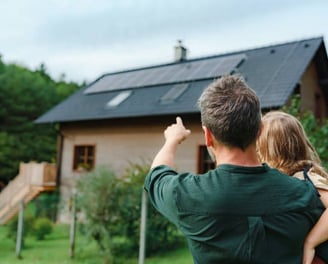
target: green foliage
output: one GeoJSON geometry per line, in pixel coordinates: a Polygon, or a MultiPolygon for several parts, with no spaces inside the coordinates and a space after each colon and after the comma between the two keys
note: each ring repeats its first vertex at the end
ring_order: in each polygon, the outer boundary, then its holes
{"type": "Polygon", "coordinates": [[[286,112],[291,114],[299,119],[303,126],[311,143],[312,143],[321,159],[322,163],[325,168],[328,168],[328,119],[322,120],[317,120],[313,113],[309,111],[301,111],[300,102],[300,96],[293,96],[290,101],[289,105],[282,108],[282,110],[286,112]]]}
{"type": "Polygon", "coordinates": [[[18,174],[18,167],[20,162],[39,161],[53,161],[56,154],[56,131],[52,125],[39,125],[34,123],[35,118],[36,119],[80,87],[73,83],[65,83],[64,81],[56,82],[47,74],[45,65],[42,64],[38,70],[32,71],[22,66],[15,64],[4,64],[0,59],[0,165],[0,181],[6,183],[18,174]]]}
{"type": "MultiPolygon", "coordinates": [[[[38,208],[33,204],[35,203],[31,203],[24,209],[23,226],[23,247],[25,244],[26,238],[33,235],[39,240],[43,240],[47,234],[51,234],[53,225],[52,221],[48,218],[44,216],[40,217],[37,216],[38,208]]],[[[10,221],[6,225],[7,232],[6,237],[16,241],[17,236],[18,220],[18,215],[10,221]]]]}
{"type": "Polygon", "coordinates": [[[120,183],[113,172],[103,167],[100,167],[94,171],[86,174],[82,178],[78,183],[77,190],[78,190],[77,207],[81,209],[85,215],[86,221],[83,227],[84,233],[89,237],[95,240],[101,250],[101,254],[107,257],[110,263],[112,256],[112,227],[115,227],[119,225],[119,220],[116,213],[119,211],[118,204],[118,198],[121,192],[120,183]]]}
{"type": "MultiPolygon", "coordinates": [[[[23,221],[23,246],[25,246],[25,237],[32,233],[33,228],[34,220],[34,219],[33,215],[29,214],[24,214],[23,221]]],[[[17,237],[18,221],[18,216],[15,217],[15,218],[10,221],[7,225],[7,234],[6,236],[14,241],[16,241],[17,237]]]]}
{"type": "MultiPolygon", "coordinates": [[[[143,190],[143,183],[145,176],[149,170],[149,165],[130,164],[125,174],[120,177],[116,177],[112,171],[103,167],[98,168],[94,171],[84,175],[78,185],[78,206],[86,216],[86,220],[83,226],[84,233],[92,237],[98,244],[103,253],[110,254],[115,257],[115,263],[120,263],[120,256],[137,256],[139,248],[140,220],[141,212],[141,198],[143,190]]],[[[175,226],[169,222],[152,207],[152,205],[148,204],[147,235],[147,255],[152,255],[159,251],[163,252],[177,246],[183,239],[175,226]],[[162,246],[165,245],[165,250],[162,246]]]]}
{"type": "MultiPolygon", "coordinates": [[[[141,200],[143,189],[143,185],[145,177],[149,171],[150,167],[149,165],[141,164],[132,164],[126,169],[126,174],[122,177],[127,180],[124,186],[126,195],[121,203],[122,213],[122,218],[121,227],[124,228],[125,236],[130,238],[131,244],[134,246],[128,251],[128,248],[123,248],[124,252],[130,252],[131,252],[131,255],[138,253],[140,228],[141,204],[141,200]]],[[[160,252],[171,249],[184,241],[184,239],[175,226],[159,213],[155,209],[150,203],[148,203],[147,210],[148,214],[147,221],[147,226],[146,241],[148,241],[146,248],[146,255],[150,256],[160,252]],[[166,248],[162,248],[164,244],[166,248]]]]}
{"type": "Polygon", "coordinates": [[[56,216],[57,208],[59,201],[59,190],[56,191],[47,193],[42,193],[35,199],[34,199],[32,203],[34,204],[35,208],[35,217],[37,218],[41,217],[45,217],[53,221],[56,221],[56,216]]]}
{"type": "Polygon", "coordinates": [[[36,238],[38,240],[44,240],[46,236],[52,233],[53,229],[53,225],[51,221],[47,218],[43,217],[42,218],[38,218],[34,221],[33,228],[33,234],[36,238]]]}
{"type": "MultiPolygon", "coordinates": [[[[88,241],[86,237],[79,232],[76,234],[75,255],[74,259],[70,259],[69,254],[69,225],[60,224],[56,224],[52,233],[48,236],[46,240],[38,240],[33,236],[26,237],[26,247],[23,248],[22,253],[23,259],[18,259],[15,254],[15,243],[13,240],[6,237],[7,230],[7,226],[0,225],[0,234],[1,264],[36,264],[40,263],[51,264],[62,264],[66,263],[75,264],[104,264],[104,258],[98,254],[99,250],[94,241],[88,241]]],[[[171,251],[162,253],[145,260],[145,264],[165,264],[169,263],[178,264],[188,264],[192,263],[192,257],[186,245],[182,247],[178,247],[171,251]]],[[[121,263],[128,264],[134,264],[138,263],[138,257],[130,258],[122,256],[122,260],[121,263]]]]}

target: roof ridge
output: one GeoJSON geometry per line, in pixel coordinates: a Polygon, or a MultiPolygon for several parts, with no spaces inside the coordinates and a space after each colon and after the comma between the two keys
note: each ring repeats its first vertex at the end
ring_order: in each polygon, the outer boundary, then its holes
{"type": "Polygon", "coordinates": [[[296,40],[291,40],[287,42],[279,42],[270,44],[266,46],[261,46],[253,48],[251,48],[243,50],[244,52],[256,50],[263,49],[265,49],[279,46],[290,45],[307,41],[319,40],[319,39],[323,41],[323,36],[320,36],[316,37],[308,38],[296,40]]]}
{"type": "MultiPolygon", "coordinates": [[[[186,114],[199,114],[199,111],[195,105],[203,89],[213,81],[213,76],[209,71],[212,67],[220,72],[230,71],[244,55],[248,57],[238,69],[239,74],[245,78],[249,84],[259,96],[262,109],[272,109],[284,105],[301,80],[305,70],[314,59],[320,59],[326,65],[328,60],[323,38],[310,38],[264,46],[247,50],[226,53],[188,60],[186,64],[176,63],[161,64],[156,66],[173,65],[160,68],[145,67],[136,69],[142,71],[129,72],[124,76],[126,71],[122,71],[122,75],[104,77],[104,82],[100,81],[95,93],[86,93],[87,86],[78,91],[65,100],[61,102],[37,119],[36,123],[48,123],[77,122],[91,120],[144,117],[165,115],[186,114]],[[160,103],[160,99],[175,85],[161,82],[175,79],[175,75],[180,75],[176,80],[186,79],[190,85],[173,104],[160,103]],[[133,86],[139,85],[123,103],[114,109],[106,107],[107,103],[124,89],[116,89],[121,83],[125,84],[126,88],[131,89],[127,85],[133,84],[133,86]],[[139,74],[151,82],[151,86],[146,86],[144,81],[137,82],[139,74]],[[298,46],[292,57],[287,55],[294,46],[298,46]],[[178,72],[175,68],[187,68],[189,70],[178,72]],[[208,75],[210,79],[196,79],[208,75]],[[164,75],[163,68],[170,68],[164,75]],[[286,63],[283,59],[288,59],[288,64],[280,65],[286,63]],[[116,88],[107,92],[108,88],[116,88]],[[149,74],[153,70],[157,73],[149,74]],[[317,54],[319,48],[322,52],[317,54]],[[318,58],[313,57],[318,54],[318,58]],[[145,68],[150,70],[140,70],[145,68]],[[265,86],[270,84],[270,88],[265,86]]],[[[320,78],[327,78],[328,74],[325,68],[320,78]]],[[[126,96],[131,92],[125,92],[126,96]]]]}
{"type": "Polygon", "coordinates": [[[280,46],[289,45],[306,41],[321,40],[323,41],[323,36],[317,36],[319,37],[315,37],[309,38],[296,40],[285,42],[281,42],[274,44],[274,43],[269,45],[256,47],[252,48],[249,48],[237,51],[230,51],[223,53],[218,54],[192,58],[193,59],[188,59],[183,61],[175,62],[170,62],[145,66],[137,67],[124,70],[115,71],[102,74],[99,78],[96,79],[96,81],[102,78],[106,76],[136,71],[162,67],[173,65],[182,64],[188,63],[196,61],[208,59],[233,55],[246,52],[258,50],[262,49],[266,49],[280,46]]]}

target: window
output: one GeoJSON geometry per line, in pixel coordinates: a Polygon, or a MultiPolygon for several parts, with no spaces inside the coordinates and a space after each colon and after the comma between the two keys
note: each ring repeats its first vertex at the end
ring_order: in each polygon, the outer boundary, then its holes
{"type": "Polygon", "coordinates": [[[160,98],[160,103],[164,104],[168,103],[172,103],[173,102],[181,96],[187,89],[189,85],[190,84],[183,83],[181,84],[177,84],[172,87],[169,91],[160,98]]]}
{"type": "Polygon", "coordinates": [[[198,151],[198,173],[205,173],[210,170],[215,168],[215,162],[213,162],[209,154],[206,146],[204,145],[200,145],[198,151]]]}
{"type": "Polygon", "coordinates": [[[73,170],[76,170],[89,171],[93,169],[95,164],[95,146],[91,145],[78,145],[74,147],[74,153],[73,170]]]}
{"type": "Polygon", "coordinates": [[[130,89],[129,91],[125,91],[121,92],[113,98],[108,102],[107,101],[106,108],[113,108],[118,106],[119,105],[131,95],[132,91],[130,89]]]}

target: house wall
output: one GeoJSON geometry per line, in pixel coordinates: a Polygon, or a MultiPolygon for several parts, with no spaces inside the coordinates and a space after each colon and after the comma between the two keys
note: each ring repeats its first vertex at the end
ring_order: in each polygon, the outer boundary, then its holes
{"type": "Polygon", "coordinates": [[[309,110],[313,112],[317,117],[326,117],[327,109],[327,102],[325,101],[323,92],[318,82],[318,76],[316,68],[314,61],[313,60],[306,70],[301,79],[301,84],[300,88],[301,96],[301,104],[303,109],[309,110]]]}
{"type": "MultiPolygon", "coordinates": [[[[61,172],[61,184],[60,188],[61,196],[61,209],[59,213],[59,222],[69,222],[69,205],[75,185],[76,181],[82,174],[73,170],[74,145],[95,145],[95,166],[107,166],[115,171],[118,176],[129,166],[129,162],[139,163],[146,162],[150,163],[164,142],[163,132],[167,126],[176,121],[174,116],[154,119],[142,119],[120,120],[94,123],[66,124],[61,126],[61,131],[64,139],[63,146],[61,172]]],[[[176,166],[179,171],[188,171],[197,172],[198,145],[204,145],[203,133],[201,128],[199,115],[193,116],[182,116],[185,126],[193,132],[177,151],[177,155],[176,166]]]]}
{"type": "MultiPolygon", "coordinates": [[[[60,131],[63,136],[63,144],[60,173],[61,179],[60,189],[62,201],[58,220],[61,222],[69,222],[69,206],[75,185],[77,179],[81,177],[81,173],[73,170],[74,146],[79,145],[95,145],[95,166],[107,166],[115,171],[119,177],[128,166],[130,162],[135,163],[150,163],[164,142],[163,132],[167,126],[176,121],[174,116],[165,116],[167,117],[147,118],[134,118],[122,120],[65,123],[61,125],[60,131]]],[[[203,133],[201,127],[199,114],[182,116],[185,126],[193,132],[178,150],[177,155],[176,164],[178,171],[186,171],[197,172],[198,148],[199,145],[204,145],[203,133]]],[[[304,109],[310,110],[323,118],[327,110],[327,103],[325,102],[323,93],[318,83],[317,71],[313,61],[308,67],[302,77],[300,85],[301,100],[301,104],[304,109]]]]}

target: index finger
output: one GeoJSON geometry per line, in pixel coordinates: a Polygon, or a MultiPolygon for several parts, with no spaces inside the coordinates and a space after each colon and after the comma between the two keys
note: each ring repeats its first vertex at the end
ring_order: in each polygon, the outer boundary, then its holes
{"type": "Polygon", "coordinates": [[[183,123],[181,117],[177,116],[179,117],[176,117],[176,124],[184,126],[183,125],[183,123]]]}

